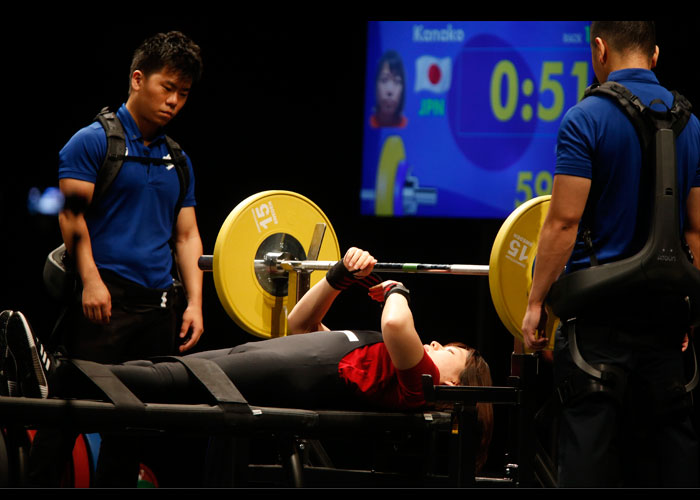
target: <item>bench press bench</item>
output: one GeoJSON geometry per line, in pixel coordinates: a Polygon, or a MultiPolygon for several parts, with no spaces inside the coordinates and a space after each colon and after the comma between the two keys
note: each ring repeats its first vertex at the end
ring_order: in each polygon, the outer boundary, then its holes
{"type": "MultiPolygon", "coordinates": [[[[524,382],[536,363],[536,356],[513,354],[525,370],[510,379],[511,387],[435,386],[430,376],[424,376],[424,390],[428,401],[452,403],[450,410],[414,412],[387,412],[356,410],[318,410],[251,406],[217,365],[207,360],[195,358],[167,358],[180,360],[213,396],[211,404],[170,404],[141,402],[105,367],[96,363],[77,360],[71,361],[105,393],[105,401],[72,399],[33,399],[21,397],[0,397],[0,424],[6,429],[31,429],[47,426],[67,427],[85,433],[110,431],[132,434],[168,434],[210,437],[204,485],[216,487],[246,486],[271,482],[286,486],[329,485],[347,484],[469,487],[479,485],[514,486],[531,485],[533,473],[533,454],[531,425],[534,414],[530,388],[524,382]],[[347,440],[358,433],[377,443],[389,436],[400,441],[410,439],[420,442],[420,460],[412,470],[383,472],[379,470],[344,469],[334,466],[321,444],[322,439],[347,440]],[[486,402],[510,407],[510,461],[502,478],[479,478],[474,475],[475,438],[467,429],[476,427],[476,402],[486,402]],[[252,463],[250,450],[251,442],[258,438],[273,439],[281,463],[269,464],[252,463]],[[443,449],[446,466],[437,471],[438,448],[443,449]]],[[[2,486],[21,484],[22,478],[8,477],[2,486]]],[[[0,482],[8,465],[0,452],[0,482]]]]}

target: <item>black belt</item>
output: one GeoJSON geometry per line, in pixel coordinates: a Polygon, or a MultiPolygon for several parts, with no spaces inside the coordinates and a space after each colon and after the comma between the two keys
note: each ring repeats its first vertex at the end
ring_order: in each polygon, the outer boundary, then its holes
{"type": "Polygon", "coordinates": [[[117,300],[123,303],[134,305],[151,306],[167,308],[171,306],[174,302],[176,292],[176,288],[172,286],[162,289],[146,287],[123,277],[112,271],[101,269],[100,274],[104,282],[110,290],[113,300],[117,300]]]}

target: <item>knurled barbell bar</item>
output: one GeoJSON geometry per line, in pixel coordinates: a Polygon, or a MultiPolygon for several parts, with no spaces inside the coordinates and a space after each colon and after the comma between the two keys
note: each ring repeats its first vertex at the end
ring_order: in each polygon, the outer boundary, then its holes
{"type": "MultiPolygon", "coordinates": [[[[483,276],[487,276],[489,272],[489,265],[443,264],[409,263],[397,263],[377,262],[374,266],[374,272],[397,273],[426,273],[483,276]]],[[[301,272],[308,271],[327,271],[338,261],[287,260],[282,252],[270,252],[262,259],[254,259],[255,270],[281,274],[291,271],[301,272]]],[[[206,271],[213,271],[213,255],[202,255],[199,260],[199,268],[206,271]]]]}

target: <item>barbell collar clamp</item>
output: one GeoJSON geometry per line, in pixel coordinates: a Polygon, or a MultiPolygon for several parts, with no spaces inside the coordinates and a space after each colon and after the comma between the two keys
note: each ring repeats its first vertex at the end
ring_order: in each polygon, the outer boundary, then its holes
{"type": "Polygon", "coordinates": [[[198,267],[203,271],[213,271],[213,255],[203,255],[199,257],[198,262],[198,267]]]}

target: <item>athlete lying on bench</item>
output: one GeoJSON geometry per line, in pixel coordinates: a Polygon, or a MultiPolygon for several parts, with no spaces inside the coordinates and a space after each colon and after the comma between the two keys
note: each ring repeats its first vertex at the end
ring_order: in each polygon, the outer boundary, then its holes
{"type": "MultiPolygon", "coordinates": [[[[315,409],[413,410],[425,407],[421,376],[428,373],[441,385],[490,386],[492,382],[488,365],[476,350],[460,343],[451,343],[443,346],[434,341],[424,346],[414,326],[409,292],[401,283],[394,281],[379,282],[379,278],[371,273],[376,261],[368,252],[351,247],[340,262],[303,296],[288,316],[288,336],[266,340],[249,342],[239,346],[187,355],[211,360],[223,370],[251,405],[315,409]],[[381,332],[359,331],[331,331],[321,322],[337,296],[352,284],[365,285],[371,298],[384,304],[381,317],[381,332]]],[[[15,362],[18,384],[25,397],[89,398],[100,399],[93,384],[59,354],[48,354],[36,338],[22,313],[5,311],[0,320],[0,346],[4,345],[2,363],[5,373],[15,362]]],[[[203,388],[178,361],[140,360],[108,367],[143,403],[203,403],[203,388]]],[[[478,403],[477,408],[481,437],[477,466],[483,465],[492,431],[492,409],[489,403],[478,403]]]]}

